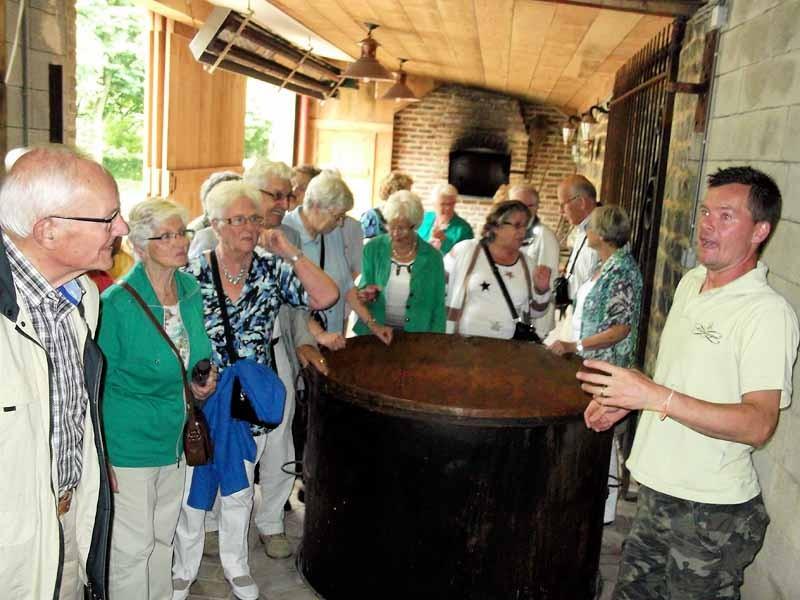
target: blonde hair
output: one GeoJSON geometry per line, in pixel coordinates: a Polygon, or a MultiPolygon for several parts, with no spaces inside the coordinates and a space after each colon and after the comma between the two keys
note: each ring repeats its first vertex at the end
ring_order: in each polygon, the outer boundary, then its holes
{"type": "Polygon", "coordinates": [[[184,227],[188,221],[188,212],[186,208],[171,200],[160,198],[151,198],[138,203],[131,209],[128,219],[129,232],[128,239],[135,248],[143,248],[147,246],[149,237],[151,237],[160,224],[173,217],[179,217],[184,227]]]}
{"type": "Polygon", "coordinates": [[[410,176],[398,171],[393,171],[384,178],[380,185],[379,194],[381,200],[386,201],[394,192],[402,190],[410,190],[413,184],[413,180],[410,176]]]}

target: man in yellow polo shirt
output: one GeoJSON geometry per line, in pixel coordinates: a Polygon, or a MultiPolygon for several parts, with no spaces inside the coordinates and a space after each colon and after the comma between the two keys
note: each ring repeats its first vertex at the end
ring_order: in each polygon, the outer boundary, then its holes
{"type": "Polygon", "coordinates": [[[686,274],[679,284],[662,334],[654,379],[633,370],[619,368],[601,361],[586,360],[585,366],[596,371],[578,373],[583,389],[595,396],[584,414],[587,426],[598,431],[606,430],[634,409],[642,411],[628,467],[641,486],[637,514],[624,548],[615,599],[679,598],[685,600],[738,597],[744,570],[761,548],[768,520],[750,453],[767,442],[777,426],[779,410],[790,404],[792,374],[799,338],[797,317],[788,302],[767,284],[767,267],[757,259],[781,215],[781,195],[772,178],[747,166],[719,170],[709,177],[709,189],[700,210],[697,252],[700,265],[686,274]]]}

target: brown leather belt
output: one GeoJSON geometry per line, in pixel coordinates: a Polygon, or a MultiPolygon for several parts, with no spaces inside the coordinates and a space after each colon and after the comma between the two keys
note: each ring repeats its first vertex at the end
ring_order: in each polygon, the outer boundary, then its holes
{"type": "Polygon", "coordinates": [[[68,490],[70,491],[65,492],[59,497],[57,509],[58,516],[60,517],[65,514],[70,510],[71,502],[73,494],[72,490],[68,490]]]}

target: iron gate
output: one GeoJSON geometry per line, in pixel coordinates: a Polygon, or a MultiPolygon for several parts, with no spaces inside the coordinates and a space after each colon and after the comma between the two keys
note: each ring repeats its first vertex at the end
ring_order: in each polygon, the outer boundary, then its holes
{"type": "Polygon", "coordinates": [[[607,132],[607,145],[603,169],[601,196],[604,202],[620,204],[628,211],[632,221],[631,250],[639,265],[644,282],[637,354],[637,364],[643,364],[646,346],[662,205],[675,95],[673,84],[677,78],[680,52],[685,30],[685,20],[679,18],[662,31],[624,65],[616,74],[607,132]]]}

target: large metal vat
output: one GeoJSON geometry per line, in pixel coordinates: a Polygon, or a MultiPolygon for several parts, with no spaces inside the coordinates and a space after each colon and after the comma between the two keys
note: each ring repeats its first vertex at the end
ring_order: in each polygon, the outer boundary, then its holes
{"type": "Polygon", "coordinates": [[[602,535],[602,519],[611,437],[587,430],[580,416],[588,401],[574,377],[580,361],[555,357],[540,346],[489,339],[427,334],[400,334],[388,349],[371,336],[348,340],[347,349],[329,355],[332,375],[318,379],[318,396],[309,405],[309,430],[305,457],[306,503],[304,534],[297,565],[316,592],[328,600],[508,599],[577,600],[593,597],[602,535]]]}

